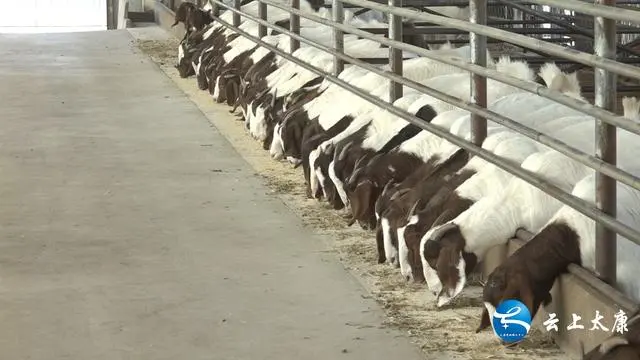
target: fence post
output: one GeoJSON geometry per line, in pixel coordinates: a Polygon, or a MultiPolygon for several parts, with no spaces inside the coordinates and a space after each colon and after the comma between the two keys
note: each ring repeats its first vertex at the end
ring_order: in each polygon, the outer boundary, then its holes
{"type": "Polygon", "coordinates": [[[107,3],[107,28],[108,30],[117,29],[117,14],[115,11],[114,0],[108,0],[107,3]]]}
{"type": "MultiPolygon", "coordinates": [[[[486,67],[487,63],[487,37],[470,32],[471,57],[474,64],[486,67]]],[[[484,108],[487,108],[487,82],[485,77],[475,74],[471,74],[471,93],[470,91],[471,102],[484,108]]],[[[469,0],[470,16],[470,22],[482,25],[487,25],[487,0],[469,0]]],[[[472,139],[473,143],[480,146],[487,135],[487,120],[479,115],[471,114],[472,128],[472,139]]]]}
{"type": "MultiPolygon", "coordinates": [[[[291,13],[290,16],[290,31],[298,35],[300,34],[300,19],[298,15],[291,13]]],[[[290,37],[290,54],[297,50],[300,46],[299,40],[290,37]]],[[[300,8],[300,0],[291,0],[291,8],[299,10],[300,8]]]]}
{"type": "MultiPolygon", "coordinates": [[[[389,33],[388,35],[389,39],[402,42],[403,38],[402,23],[402,17],[397,15],[389,14],[389,33]]],[[[401,76],[403,73],[403,55],[401,50],[391,47],[389,49],[389,59],[390,69],[393,73],[401,76]]],[[[403,91],[402,84],[390,80],[389,95],[389,101],[393,102],[403,96],[403,91]]],[[[388,6],[393,7],[402,7],[402,0],[388,0],[388,6]]]]}
{"type": "MultiPolygon", "coordinates": [[[[261,1],[259,0],[258,11],[258,15],[260,19],[266,21],[267,19],[267,5],[261,1]]],[[[258,28],[258,34],[259,38],[261,38],[267,35],[267,29],[265,25],[259,23],[258,28]]]]}
{"type": "MultiPolygon", "coordinates": [[[[241,19],[240,14],[236,13],[234,13],[232,19],[232,24],[237,27],[240,25],[241,21],[241,19]]],[[[241,0],[234,0],[234,7],[236,10],[240,10],[241,6],[241,0]]]]}
{"type": "MultiPolygon", "coordinates": [[[[334,22],[342,24],[344,21],[343,3],[339,0],[332,0],[332,17],[334,22]]],[[[343,53],[344,51],[344,32],[338,29],[333,28],[333,44],[336,51],[343,53]]],[[[344,70],[344,61],[338,57],[334,56],[333,63],[333,72],[336,77],[344,70]]]]}
{"type": "MultiPolygon", "coordinates": [[[[616,233],[597,223],[596,228],[596,270],[604,281],[614,285],[616,278],[616,233]]],[[[616,87],[617,83],[617,75],[602,69],[594,68],[594,79],[595,105],[615,113],[617,105],[616,87]]],[[[594,54],[603,57],[616,60],[616,24],[614,20],[597,17],[594,20],[594,54]]],[[[616,127],[596,119],[596,156],[604,161],[613,165],[617,164],[617,140],[616,127]]],[[[596,205],[598,209],[615,218],[617,211],[617,192],[615,180],[598,172],[596,176],[596,205]]],[[[596,4],[611,6],[616,6],[616,0],[595,0],[596,4]]]]}

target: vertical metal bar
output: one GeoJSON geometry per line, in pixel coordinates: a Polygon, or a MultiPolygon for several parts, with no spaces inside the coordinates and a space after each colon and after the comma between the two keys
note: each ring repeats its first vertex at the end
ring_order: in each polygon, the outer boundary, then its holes
{"type": "MultiPolygon", "coordinates": [[[[290,31],[298,35],[300,34],[300,19],[298,15],[291,13],[290,16],[290,31]]],[[[299,40],[290,37],[290,52],[292,53],[300,48],[300,44],[299,40]]],[[[291,7],[294,9],[300,9],[300,0],[291,0],[291,7]]]]}
{"type": "MultiPolygon", "coordinates": [[[[616,279],[616,233],[599,224],[596,224],[596,269],[604,281],[614,285],[616,279]]],[[[617,96],[616,91],[617,75],[606,70],[594,68],[595,105],[615,113],[617,105],[617,96]]],[[[599,56],[611,59],[616,59],[616,24],[614,20],[597,17],[594,20],[594,53],[599,56]]],[[[617,161],[617,136],[615,127],[596,119],[596,156],[606,162],[615,165],[617,161]]],[[[615,218],[617,210],[617,201],[616,180],[597,172],[596,179],[596,205],[598,209],[615,218]]],[[[596,4],[611,6],[616,6],[616,0],[595,0],[596,4]]]]}
{"type": "MultiPolygon", "coordinates": [[[[343,3],[339,0],[332,0],[332,13],[333,21],[342,24],[344,21],[343,3]]],[[[336,51],[340,52],[344,52],[344,32],[338,29],[333,28],[333,44],[336,51]]],[[[344,61],[339,58],[334,56],[333,63],[333,75],[338,76],[344,69],[344,61]]]]}
{"type": "MultiPolygon", "coordinates": [[[[257,0],[259,1],[258,10],[258,15],[261,20],[267,20],[267,5],[261,1],[257,0]]],[[[267,29],[265,25],[259,24],[258,27],[258,36],[261,38],[267,35],[267,29]]]]}
{"type": "Polygon", "coordinates": [[[114,23],[115,17],[116,19],[114,8],[114,0],[108,0],[107,3],[107,29],[110,30],[118,28],[116,27],[114,23]]]}
{"type": "MultiPolygon", "coordinates": [[[[234,13],[232,18],[232,22],[235,27],[239,26],[241,22],[241,19],[240,14],[236,13],[234,13]]],[[[234,0],[234,8],[238,10],[240,10],[241,6],[241,0],[234,0]]]]}
{"type": "MultiPolygon", "coordinates": [[[[487,63],[487,37],[470,32],[471,57],[474,64],[486,67],[487,63]]],[[[471,102],[479,106],[486,108],[487,104],[487,81],[485,77],[476,74],[472,74],[471,79],[471,92],[470,94],[471,102]]],[[[469,0],[470,16],[470,22],[482,25],[487,25],[487,0],[469,0]]],[[[473,143],[477,145],[481,145],[487,135],[487,120],[479,115],[471,114],[472,138],[473,143]]]]}
{"type": "MultiPolygon", "coordinates": [[[[402,41],[403,32],[402,29],[402,17],[397,15],[389,14],[389,33],[388,35],[389,39],[397,41],[402,41]]],[[[403,71],[403,64],[402,51],[391,46],[389,49],[389,63],[391,72],[398,75],[402,75],[403,71]]],[[[391,80],[390,79],[389,96],[389,101],[393,102],[403,96],[403,92],[402,85],[391,80]]],[[[388,0],[388,6],[397,7],[402,7],[402,0],[388,0]]]]}

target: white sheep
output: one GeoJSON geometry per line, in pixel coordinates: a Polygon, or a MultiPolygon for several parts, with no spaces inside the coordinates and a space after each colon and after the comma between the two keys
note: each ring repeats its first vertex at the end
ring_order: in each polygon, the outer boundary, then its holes
{"type": "MultiPolygon", "coordinates": [[[[560,202],[523,180],[514,177],[504,192],[480,200],[449,223],[431,229],[421,239],[421,249],[425,247],[425,242],[441,237],[445,229],[450,229],[454,225],[459,231],[465,243],[464,250],[475,254],[480,260],[489,248],[506,242],[514,233],[516,229],[522,227],[532,231],[538,231],[561,206],[560,202]]],[[[546,150],[532,155],[523,163],[522,167],[536,173],[557,186],[568,191],[583,177],[591,174],[593,170],[553,150],[546,150]]],[[[581,122],[554,132],[555,136],[582,151],[589,153],[594,151],[594,124],[585,116],[581,122]]],[[[446,304],[461,291],[464,286],[465,278],[461,276],[455,289],[444,289],[436,271],[432,269],[423,256],[423,268],[428,285],[432,291],[441,293],[438,300],[439,307],[446,304]]],[[[624,144],[625,153],[618,153],[618,164],[624,171],[638,172],[637,160],[634,155],[640,148],[634,135],[622,132],[619,136],[619,144],[624,144]]],[[[539,145],[540,149],[546,149],[545,145],[539,145]]]]}

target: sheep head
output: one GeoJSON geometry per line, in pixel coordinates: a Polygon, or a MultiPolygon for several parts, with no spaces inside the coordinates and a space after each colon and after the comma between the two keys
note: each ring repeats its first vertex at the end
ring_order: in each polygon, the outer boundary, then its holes
{"type": "Polygon", "coordinates": [[[216,100],[218,104],[219,103],[227,102],[232,107],[236,100],[237,99],[238,87],[233,85],[236,82],[232,80],[234,80],[240,76],[234,73],[234,69],[229,69],[222,72],[218,78],[216,86],[218,87],[216,92],[218,95],[216,100]]]}
{"type": "Polygon", "coordinates": [[[305,112],[300,109],[299,110],[286,115],[282,123],[279,131],[284,155],[288,159],[295,159],[298,163],[302,157],[301,141],[302,141],[304,130],[308,122],[305,112]]]}
{"type": "Polygon", "coordinates": [[[450,222],[432,229],[431,234],[427,233],[424,238],[424,246],[421,246],[424,258],[423,263],[423,270],[425,274],[425,279],[430,289],[437,297],[437,306],[440,307],[449,303],[457,296],[461,293],[466,283],[467,276],[475,267],[477,263],[477,255],[464,252],[465,240],[458,226],[454,223],[450,222]]]}
{"type": "Polygon", "coordinates": [[[502,264],[491,273],[483,289],[483,300],[484,306],[479,327],[476,329],[476,333],[481,331],[492,325],[491,320],[499,304],[508,299],[516,299],[521,301],[527,308],[530,311],[532,319],[534,317],[541,302],[546,304],[551,301],[551,296],[547,291],[544,300],[539,297],[534,289],[534,284],[525,271],[518,271],[521,269],[514,269],[513,266],[506,266],[502,264]]]}
{"type": "Polygon", "coordinates": [[[178,62],[174,67],[178,70],[180,78],[185,78],[195,74],[195,71],[192,65],[192,59],[197,50],[196,46],[190,46],[189,41],[182,41],[178,47],[178,62]]]}
{"type": "Polygon", "coordinates": [[[171,26],[171,27],[175,27],[178,23],[183,22],[183,23],[186,21],[187,15],[191,10],[195,8],[195,5],[191,3],[187,2],[182,2],[176,11],[175,14],[174,22],[171,26]]]}
{"type": "Polygon", "coordinates": [[[351,205],[351,210],[353,218],[358,221],[362,228],[366,230],[375,228],[377,223],[374,213],[370,211],[372,203],[375,201],[374,191],[372,190],[377,186],[371,180],[367,179],[359,183],[355,191],[347,193],[348,198],[351,205]]]}
{"type": "MultiPolygon", "coordinates": [[[[429,204],[422,204],[422,199],[418,199],[407,215],[403,233],[403,238],[408,249],[408,263],[411,268],[414,281],[419,282],[426,282],[424,274],[420,248],[421,238],[430,227],[439,225],[439,223],[432,223],[425,214],[429,214],[429,209],[423,207],[429,204]]],[[[451,212],[447,212],[437,219],[442,219],[451,212]]]]}

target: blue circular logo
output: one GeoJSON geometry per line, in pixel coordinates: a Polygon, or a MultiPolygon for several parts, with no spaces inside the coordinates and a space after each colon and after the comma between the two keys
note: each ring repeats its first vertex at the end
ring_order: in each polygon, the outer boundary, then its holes
{"type": "Polygon", "coordinates": [[[529,309],[520,301],[513,299],[509,299],[500,303],[492,317],[492,323],[494,331],[504,342],[511,343],[521,341],[526,336],[530,329],[532,320],[529,309]]]}

